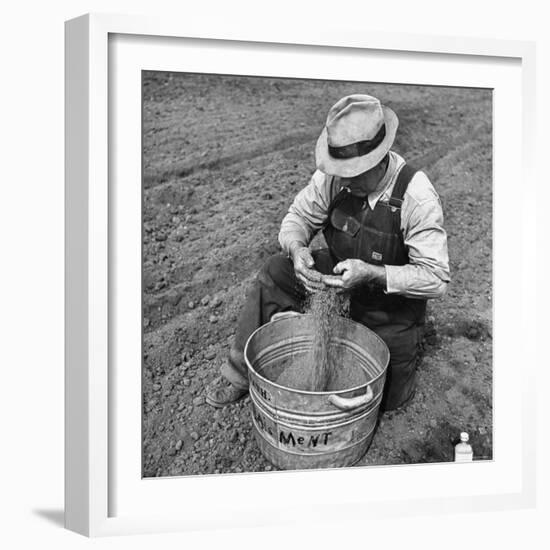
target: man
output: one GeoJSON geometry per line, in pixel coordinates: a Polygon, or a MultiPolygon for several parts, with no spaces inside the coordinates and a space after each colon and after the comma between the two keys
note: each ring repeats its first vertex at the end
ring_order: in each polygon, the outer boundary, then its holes
{"type": "Polygon", "coordinates": [[[404,406],[414,395],[416,366],[424,322],[427,299],[441,297],[450,281],[446,234],[443,228],[443,215],[439,197],[425,174],[412,168],[397,154],[391,151],[398,125],[397,115],[373,96],[352,94],[338,101],[330,110],[315,151],[317,169],[310,182],[296,197],[281,225],[279,240],[285,255],[273,255],[262,268],[247,298],[227,362],[222,368],[222,376],[207,394],[207,402],[218,408],[239,399],[248,392],[248,379],[243,349],[250,334],[277,313],[290,310],[300,311],[307,292],[320,292],[329,287],[335,287],[350,293],[350,317],[375,331],[386,343],[391,353],[382,405],[382,409],[389,410],[404,406]],[[323,231],[329,249],[312,252],[308,246],[319,229],[323,231]]]}

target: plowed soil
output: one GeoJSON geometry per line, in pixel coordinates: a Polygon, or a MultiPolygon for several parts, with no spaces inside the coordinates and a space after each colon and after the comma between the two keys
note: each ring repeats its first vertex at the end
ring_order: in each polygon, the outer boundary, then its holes
{"type": "Polygon", "coordinates": [[[469,432],[476,459],[492,459],[492,102],[490,90],[293,80],[151,72],[143,76],[143,328],[143,473],[145,477],[272,470],[271,466],[261,455],[252,434],[249,398],[219,411],[204,403],[205,388],[216,376],[226,356],[245,293],[266,257],[278,251],[278,227],[295,194],[307,184],[314,169],[314,147],[330,106],[343,96],[356,92],[374,94],[396,111],[401,121],[394,149],[430,176],[443,202],[453,280],[445,297],[429,303],[423,360],[418,371],[418,390],[412,403],[400,411],[382,414],[371,446],[359,465],[453,461],[453,446],[462,430],[469,432]]]}

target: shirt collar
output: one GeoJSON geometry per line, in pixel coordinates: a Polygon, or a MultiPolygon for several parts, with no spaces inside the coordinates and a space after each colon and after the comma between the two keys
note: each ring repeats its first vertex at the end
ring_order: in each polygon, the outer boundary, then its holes
{"type": "Polygon", "coordinates": [[[376,190],[369,194],[367,198],[370,208],[374,209],[378,201],[385,196],[390,194],[393,187],[394,179],[397,169],[404,161],[402,157],[390,150],[389,156],[389,160],[386,172],[385,173],[376,190]]]}

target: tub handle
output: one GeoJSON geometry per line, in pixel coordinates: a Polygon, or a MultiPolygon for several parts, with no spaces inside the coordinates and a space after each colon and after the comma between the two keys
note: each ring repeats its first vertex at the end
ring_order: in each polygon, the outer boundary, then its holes
{"type": "Polygon", "coordinates": [[[271,316],[270,321],[275,321],[279,319],[281,319],[293,317],[303,315],[300,313],[295,311],[289,310],[291,311],[284,311],[276,313],[271,316]]]}
{"type": "Polygon", "coordinates": [[[331,404],[344,411],[352,410],[361,406],[367,405],[373,398],[373,391],[370,385],[369,387],[368,385],[366,393],[355,397],[348,398],[340,396],[335,394],[331,394],[328,399],[331,404]]]}

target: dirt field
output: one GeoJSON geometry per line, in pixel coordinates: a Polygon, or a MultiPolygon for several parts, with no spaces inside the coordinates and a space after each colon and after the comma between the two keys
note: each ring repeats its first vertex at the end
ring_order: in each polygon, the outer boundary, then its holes
{"type": "Polygon", "coordinates": [[[462,429],[469,432],[476,459],[492,459],[492,154],[491,91],[449,88],[304,81],[159,73],[144,74],[143,305],[144,326],[143,373],[143,476],[160,476],[272,470],[272,466],[262,457],[253,438],[248,399],[219,411],[204,403],[205,386],[216,376],[228,350],[245,292],[265,258],[279,250],[277,239],[279,224],[295,194],[306,184],[314,170],[314,146],[331,104],[349,93],[371,93],[396,110],[401,123],[394,149],[429,175],[442,199],[449,241],[452,281],[445,298],[429,303],[424,358],[418,373],[418,389],[414,400],[406,409],[382,415],[370,449],[358,465],[452,461],[454,444],[462,429]]]}

